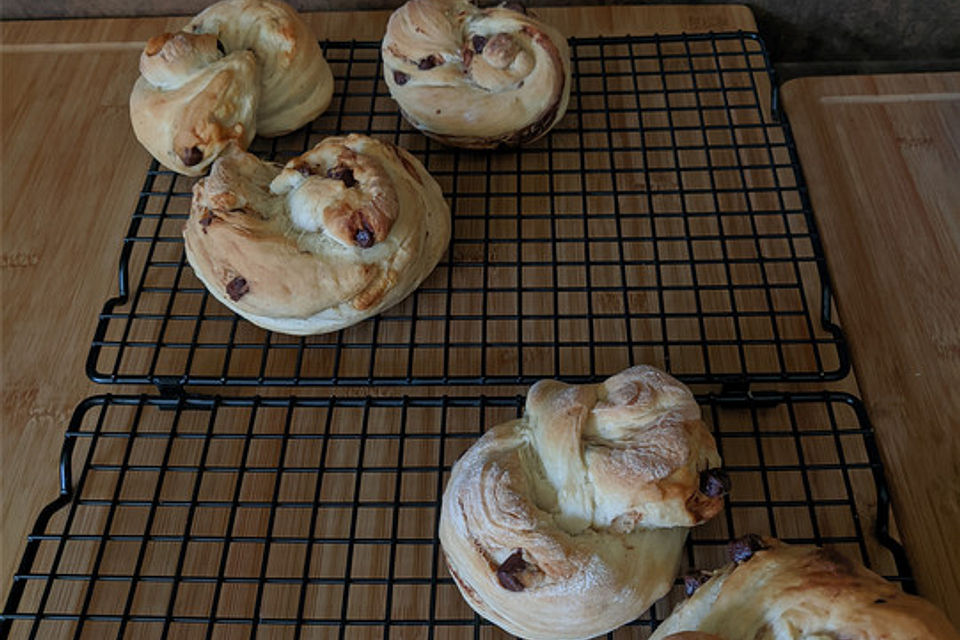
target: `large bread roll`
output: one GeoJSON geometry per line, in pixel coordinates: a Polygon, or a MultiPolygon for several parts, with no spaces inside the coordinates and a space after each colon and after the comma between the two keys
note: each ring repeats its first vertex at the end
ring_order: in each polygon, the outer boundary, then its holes
{"type": "Polygon", "coordinates": [[[516,3],[481,9],[466,0],[410,0],[391,16],[381,46],[386,84],[408,121],[425,134],[451,145],[470,148],[491,148],[524,144],[540,138],[559,121],[566,111],[570,92],[570,66],[567,42],[557,31],[530,16],[516,3]]]}
{"type": "Polygon", "coordinates": [[[688,528],[708,519],[721,510],[728,485],[713,438],[700,418],[700,408],[687,388],[671,377],[651,367],[636,366],[595,385],[573,386],[554,381],[541,381],[530,389],[523,418],[492,428],[455,463],[443,497],[439,536],[450,572],[467,602],[479,613],[513,634],[532,639],[587,638],[599,635],[636,618],[672,587],[688,528]]]}
{"type": "Polygon", "coordinates": [[[298,335],[325,333],[351,325],[399,303],[429,275],[446,249],[450,234],[450,214],[439,185],[411,154],[387,142],[355,134],[329,138],[281,168],[233,147],[214,163],[210,174],[195,184],[190,216],[184,227],[186,255],[197,276],[218,300],[250,321],[269,330],[298,335]]]}

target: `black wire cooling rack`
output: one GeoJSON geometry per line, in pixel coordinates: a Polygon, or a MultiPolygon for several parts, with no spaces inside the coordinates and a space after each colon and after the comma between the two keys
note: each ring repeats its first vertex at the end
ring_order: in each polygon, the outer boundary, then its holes
{"type": "Polygon", "coordinates": [[[381,79],[378,42],[326,42],[325,54],[337,78],[332,107],[309,127],[274,141],[256,140],[253,150],[264,158],[285,162],[328,135],[354,131],[385,138],[411,150],[440,182],[453,212],[453,238],[448,255],[417,292],[395,308],[345,331],[302,339],[264,331],[235,316],[207,294],[184,259],[181,235],[194,181],[151,165],[124,242],[119,274],[119,295],[103,307],[87,363],[88,375],[97,382],[155,384],[165,393],[182,391],[182,385],[525,384],[546,376],[577,382],[597,380],[637,362],[658,365],[688,383],[728,383],[734,387],[760,381],[818,381],[840,379],[850,369],[841,333],[831,320],[831,297],[824,261],[789,129],[777,112],[775,84],[764,46],[755,33],[572,39],[573,91],[567,115],[545,139],[515,152],[458,152],[429,141],[403,122],[381,79]]]}
{"type": "MultiPolygon", "coordinates": [[[[472,613],[458,593],[443,564],[437,540],[438,504],[451,465],[484,429],[519,415],[523,397],[345,398],[172,398],[99,396],[79,406],[67,431],[61,462],[62,496],[43,510],[33,528],[0,622],[0,635],[12,638],[491,638],[505,635],[472,613]]],[[[722,566],[726,541],[748,532],[774,535],[788,542],[826,544],[912,589],[906,561],[888,532],[889,503],[876,447],[861,404],[848,394],[765,394],[738,402],[710,395],[699,398],[734,485],[723,514],[693,531],[685,560],[693,568],[722,566]]],[[[680,598],[680,585],[643,617],[608,637],[643,638],[680,598]]]]}

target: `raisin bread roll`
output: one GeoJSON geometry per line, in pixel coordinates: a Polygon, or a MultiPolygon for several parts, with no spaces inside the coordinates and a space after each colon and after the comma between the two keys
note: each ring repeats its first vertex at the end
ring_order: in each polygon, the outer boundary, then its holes
{"type": "Polygon", "coordinates": [[[540,381],[529,390],[524,417],[492,428],[455,463],[443,497],[439,535],[449,570],[465,599],[479,613],[511,633],[530,639],[593,638],[636,618],[672,588],[688,528],[703,522],[722,510],[724,493],[730,488],[712,437],[700,418],[700,409],[689,390],[672,377],[651,367],[637,365],[597,385],[573,386],[554,381],[540,381]]]}
{"type": "Polygon", "coordinates": [[[329,106],[333,90],[333,76],[310,29],[290,6],[276,0],[224,0],[205,9],[176,34],[166,33],[150,39],[140,58],[140,75],[132,92],[130,102],[131,121],[137,138],[160,163],[182,174],[199,176],[232,141],[245,150],[255,135],[272,137],[288,133],[313,120],[329,106]]]}
{"type": "Polygon", "coordinates": [[[686,582],[692,597],[683,603],[658,627],[651,640],[676,640],[701,637],[724,640],[898,640],[959,640],[960,636],[940,611],[926,600],[903,593],[899,588],[857,563],[831,550],[808,546],[788,545],[773,539],[750,535],[730,543],[730,555],[733,563],[715,573],[686,582]]]}
{"type": "Polygon", "coordinates": [[[389,143],[356,134],[329,138],[281,168],[233,147],[214,163],[210,174],[195,184],[190,215],[184,229],[186,255],[197,276],[217,299],[241,316],[266,329],[297,335],[324,333],[355,324],[400,302],[430,274],[446,249],[450,234],[450,212],[438,184],[411,154],[389,143]]]}
{"type": "Polygon", "coordinates": [[[570,92],[570,66],[567,42],[557,31],[530,16],[516,3],[481,9],[466,0],[410,0],[391,15],[382,44],[385,80],[406,119],[423,133],[450,145],[471,148],[491,148],[529,143],[544,135],[560,120],[566,111],[570,92]]]}

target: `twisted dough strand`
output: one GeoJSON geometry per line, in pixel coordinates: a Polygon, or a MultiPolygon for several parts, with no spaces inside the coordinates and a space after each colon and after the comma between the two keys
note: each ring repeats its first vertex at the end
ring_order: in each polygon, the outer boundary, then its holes
{"type": "Polygon", "coordinates": [[[308,26],[290,5],[274,0],[226,0],[207,8],[191,20],[184,31],[217,34],[227,52],[248,51],[253,53],[260,66],[260,99],[257,110],[256,130],[258,135],[272,137],[286,134],[313,120],[329,106],[333,90],[332,73],[322,54],[318,41],[308,26]]]}
{"type": "Polygon", "coordinates": [[[492,428],[455,463],[443,499],[439,534],[449,569],[466,600],[480,613],[511,632],[526,638],[588,638],[607,631],[635,618],[668,591],[673,581],[688,528],[706,520],[722,509],[722,495],[701,492],[701,475],[721,464],[712,437],[703,424],[694,398],[681,383],[654,368],[641,366],[628,369],[599,385],[573,386],[554,381],[541,381],[530,389],[523,418],[492,428]]]}
{"type": "Polygon", "coordinates": [[[131,120],[136,137],[159,162],[184,175],[200,175],[232,143],[246,150],[255,135],[278,136],[303,126],[327,108],[332,96],[334,78],[311,31],[291,7],[277,0],[223,0],[202,11],[178,33],[164,33],[149,40],[140,58],[140,75],[129,98],[131,120]]]}

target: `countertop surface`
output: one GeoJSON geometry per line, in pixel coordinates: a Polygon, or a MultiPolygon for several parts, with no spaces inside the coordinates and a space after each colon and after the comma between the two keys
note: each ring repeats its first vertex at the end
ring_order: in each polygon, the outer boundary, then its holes
{"type": "Polygon", "coordinates": [[[836,291],[840,316],[850,345],[854,370],[877,435],[894,499],[894,505],[920,589],[957,618],[960,605],[960,441],[960,224],[960,73],[813,78],[793,80],[783,87],[784,103],[792,125],[836,291]]]}
{"type": "MultiPolygon", "coordinates": [[[[960,600],[955,532],[960,528],[960,475],[958,471],[957,396],[949,392],[958,380],[958,247],[957,176],[957,76],[928,79],[905,77],[884,81],[840,79],[833,84],[790,84],[785,98],[797,137],[855,365],[878,434],[905,541],[922,592],[942,606],[957,623],[960,600]],[[870,143],[869,158],[892,157],[890,164],[876,163],[895,174],[860,174],[868,165],[838,160],[870,143]],[[904,96],[893,100],[896,105],[921,105],[931,116],[921,121],[903,119],[881,97],[904,96]],[[818,111],[835,100],[840,117],[828,126],[817,125],[818,111]],[[898,271],[896,255],[911,255],[911,268],[898,271]],[[869,96],[858,100],[839,99],[847,93],[869,96]],[[931,159],[941,172],[925,171],[931,159]],[[901,331],[883,328],[880,318],[901,331]],[[866,218],[871,209],[885,213],[866,218]],[[857,108],[870,112],[862,120],[857,108]]],[[[0,415],[2,578],[4,595],[38,510],[57,494],[57,458],[64,429],[76,404],[86,396],[110,391],[151,392],[149,388],[107,388],[89,383],[83,369],[99,309],[116,290],[116,269],[122,240],[150,158],[130,131],[127,103],[143,42],[152,35],[182,26],[183,18],[23,22],[0,24],[3,85],[2,265],[2,407],[0,415]]],[[[719,31],[756,28],[745,6],[540,8],[539,15],[572,36],[719,31]]],[[[310,14],[307,18],[319,38],[379,39],[388,12],[310,14]]]]}
{"type": "MultiPolygon", "coordinates": [[[[10,22],[0,23],[2,66],[3,179],[2,262],[0,281],[2,300],[2,437],[0,473],[2,480],[2,590],[4,594],[33,522],[41,507],[56,496],[58,481],[56,472],[63,431],[77,403],[89,395],[118,390],[91,384],[83,370],[97,318],[105,300],[117,292],[117,266],[122,242],[151,158],[134,137],[128,115],[129,92],[138,75],[138,60],[145,41],[156,34],[181,28],[184,17],[164,18],[10,22]]],[[[747,7],[728,5],[688,7],[670,6],[537,9],[540,16],[571,36],[613,35],[737,30],[756,30],[754,19],[747,7]]],[[[319,13],[306,16],[318,39],[380,39],[390,13],[383,11],[355,13],[319,13]]],[[[128,392],[155,392],[155,388],[123,388],[128,392]]]]}

